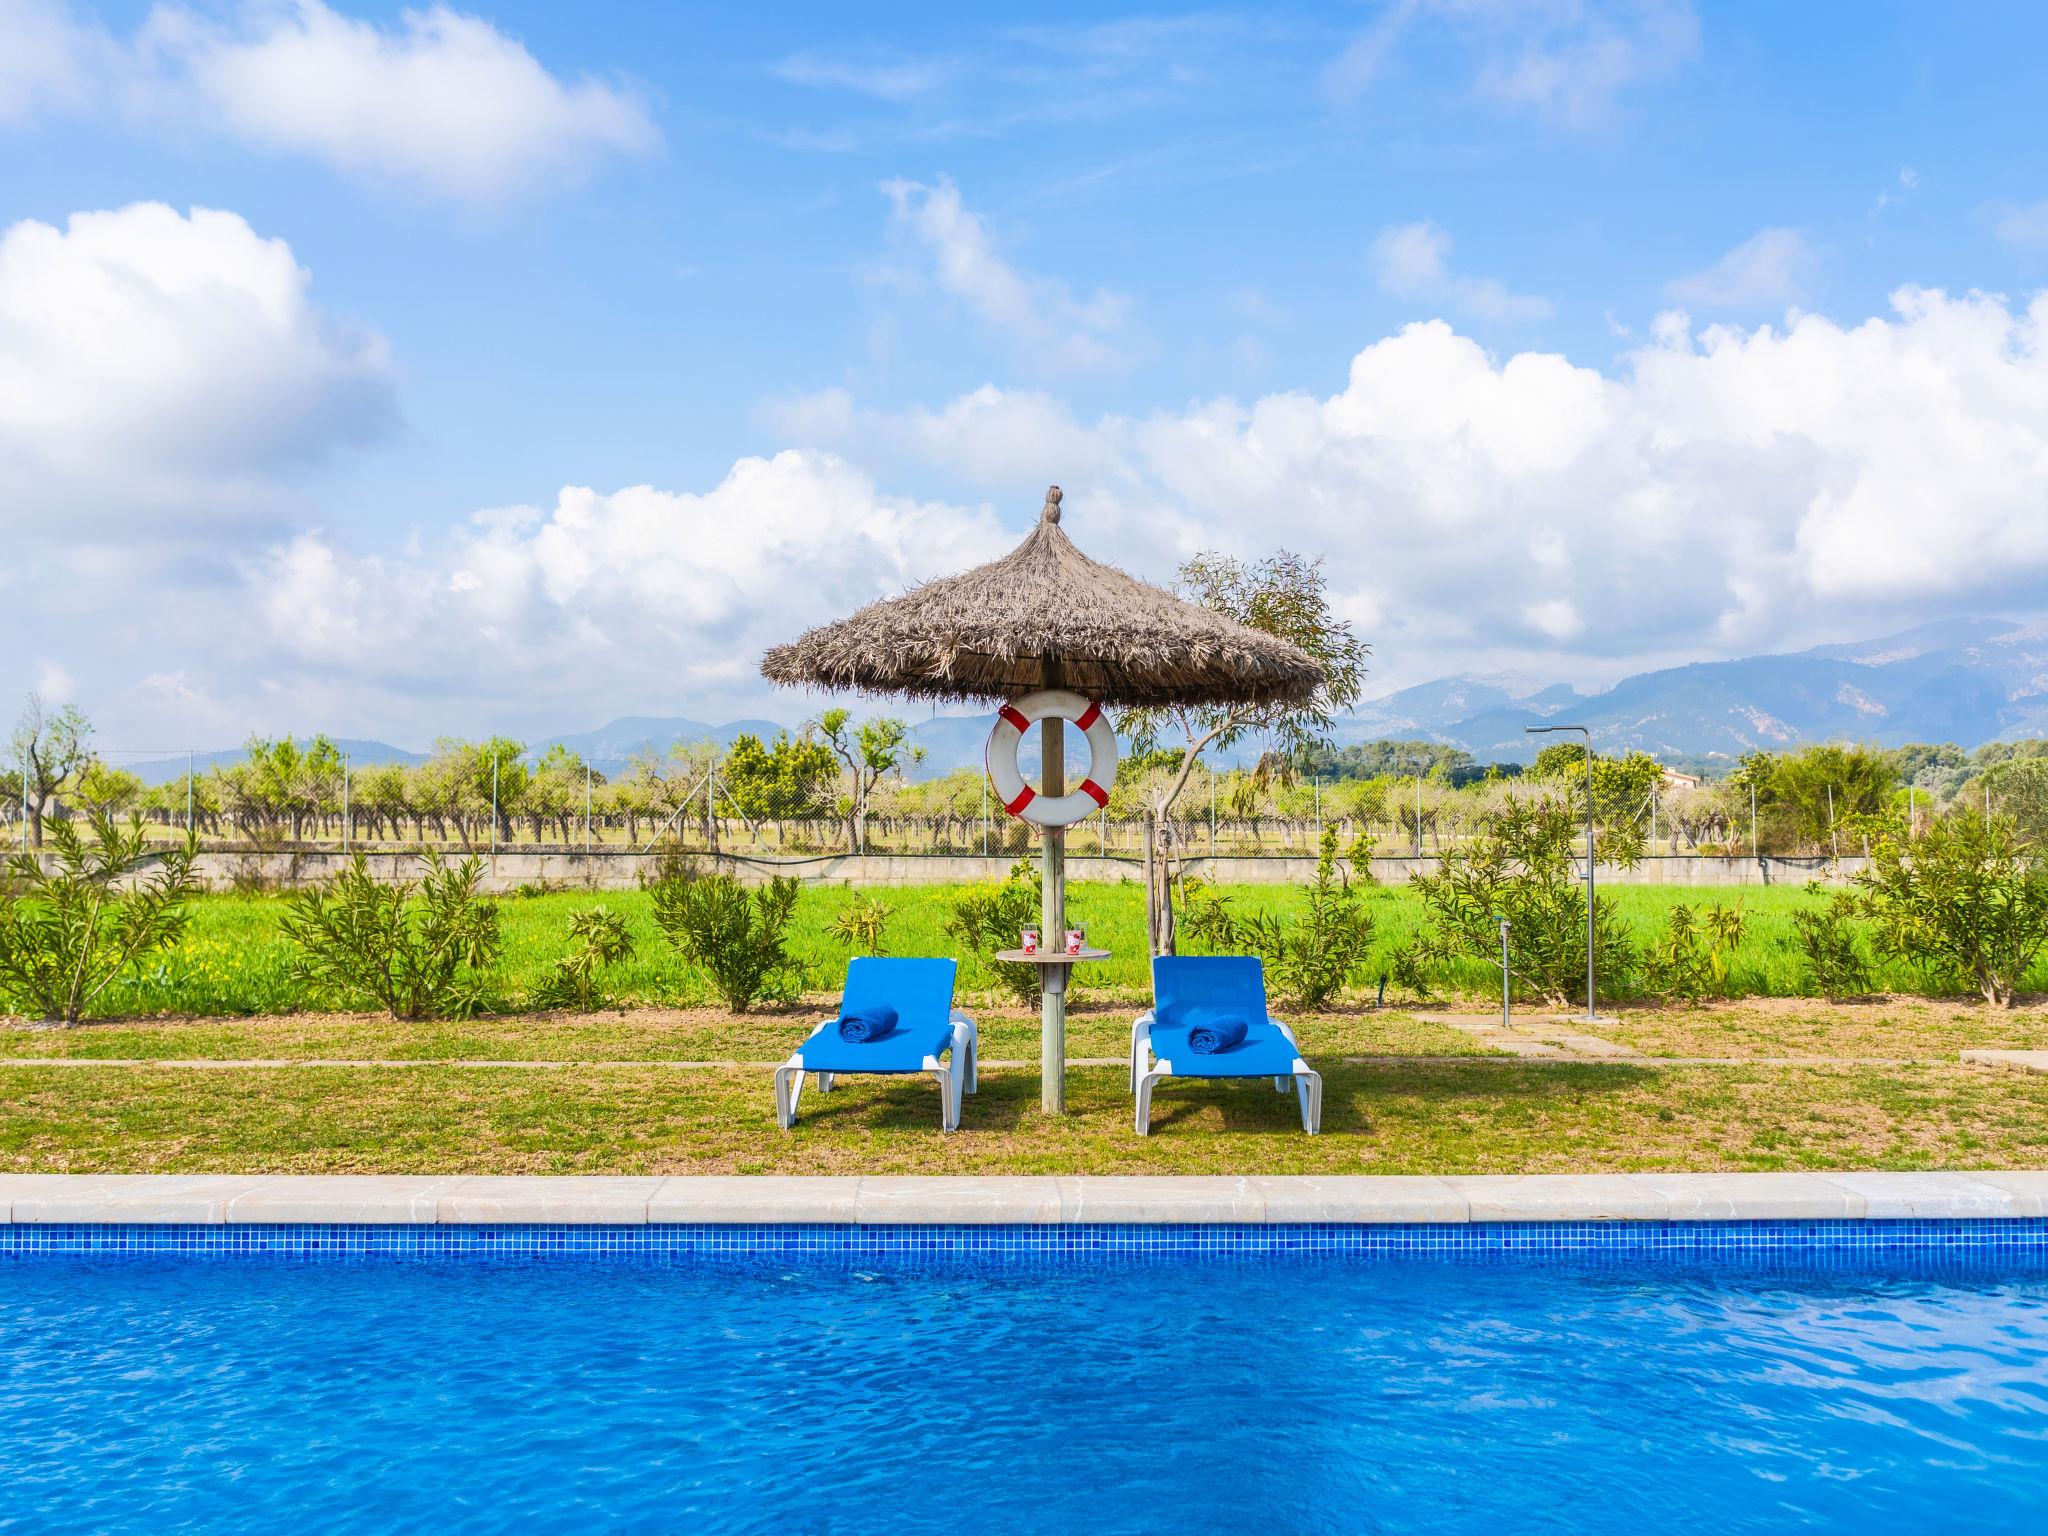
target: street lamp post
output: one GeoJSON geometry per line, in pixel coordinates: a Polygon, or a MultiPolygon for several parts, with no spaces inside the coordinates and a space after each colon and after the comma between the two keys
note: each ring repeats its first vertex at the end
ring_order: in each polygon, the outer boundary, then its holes
{"type": "Polygon", "coordinates": [[[1593,760],[1589,728],[1581,725],[1525,725],[1525,733],[1577,732],[1582,736],[1585,754],[1586,784],[1585,862],[1586,898],[1587,989],[1586,1022],[1595,1022],[1595,912],[1593,760]]]}

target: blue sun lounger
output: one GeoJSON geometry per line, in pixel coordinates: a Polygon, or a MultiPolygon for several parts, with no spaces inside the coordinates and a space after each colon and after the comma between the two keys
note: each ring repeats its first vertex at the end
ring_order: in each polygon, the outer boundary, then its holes
{"type": "Polygon", "coordinates": [[[963,1094],[977,1092],[977,1042],[975,1021],[951,1007],[957,961],[949,959],[856,958],[850,962],[840,1010],[820,1024],[774,1075],[777,1122],[785,1130],[794,1127],[806,1073],[814,1076],[818,1092],[829,1092],[834,1077],[842,1073],[929,1074],[940,1084],[942,1130],[959,1127],[963,1094]],[[891,1030],[857,1043],[842,1037],[839,1020],[855,1015],[866,1016],[879,1009],[893,1010],[897,1020],[891,1030]]]}
{"type": "Polygon", "coordinates": [[[1312,1135],[1321,1130],[1322,1078],[1304,1062],[1290,1027],[1268,1014],[1260,959],[1256,957],[1160,956],[1153,958],[1154,1008],[1138,1017],[1132,1028],[1129,1083],[1136,1100],[1135,1124],[1139,1134],[1149,1134],[1150,1104],[1154,1084],[1164,1077],[1271,1078],[1277,1092],[1297,1091],[1304,1131],[1312,1135]],[[1239,1021],[1245,1025],[1242,1038],[1205,1054],[1189,1044],[1192,1033],[1239,1021]]]}

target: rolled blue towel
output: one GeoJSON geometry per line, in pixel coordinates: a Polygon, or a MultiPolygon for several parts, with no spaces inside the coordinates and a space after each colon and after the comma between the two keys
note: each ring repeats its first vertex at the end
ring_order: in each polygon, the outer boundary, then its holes
{"type": "Polygon", "coordinates": [[[895,1009],[885,1006],[870,1006],[862,1008],[844,1011],[837,1022],[837,1031],[844,1041],[854,1044],[863,1044],[886,1037],[895,1029],[899,1018],[895,1009]]]}
{"type": "Polygon", "coordinates": [[[1193,1009],[1185,1015],[1188,1030],[1187,1040],[1190,1050],[1196,1054],[1209,1055],[1232,1048],[1243,1041],[1248,1031],[1248,1022],[1241,1017],[1207,1009],[1193,1009]]]}

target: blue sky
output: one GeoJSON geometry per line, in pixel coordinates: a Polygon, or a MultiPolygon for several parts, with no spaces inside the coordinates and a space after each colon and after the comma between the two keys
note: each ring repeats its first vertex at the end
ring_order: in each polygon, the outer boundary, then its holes
{"type": "Polygon", "coordinates": [[[1057,479],[1082,546],[1158,578],[1198,547],[1319,552],[1386,688],[1470,667],[1597,683],[1646,665],[1867,635],[1956,612],[2032,613],[2048,573],[2048,308],[2048,170],[2038,84],[2048,10],[2031,4],[1801,6],[1482,0],[1179,11],[929,7],[129,6],[0,0],[0,401],[0,488],[13,558],[0,582],[0,687],[76,696],[116,739],[216,742],[318,727],[416,742],[443,731],[579,729],[618,713],[803,715],[751,675],[762,644],[1014,540],[1057,479]]]}

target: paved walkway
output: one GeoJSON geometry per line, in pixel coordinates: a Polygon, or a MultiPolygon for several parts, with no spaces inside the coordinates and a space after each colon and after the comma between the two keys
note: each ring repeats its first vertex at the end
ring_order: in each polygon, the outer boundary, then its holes
{"type": "Polygon", "coordinates": [[[1962,1061],[1995,1066],[2026,1072],[2048,1074],[2048,1051],[2030,1050],[1968,1049],[1961,1053],[1962,1061]]]}
{"type": "Polygon", "coordinates": [[[1426,1016],[1492,1048],[1517,1056],[1544,1058],[1640,1059],[1644,1055],[1636,1049],[1586,1033],[1577,1023],[1548,1016],[1512,1016],[1512,1023],[1504,1027],[1498,1015],[1431,1014],[1426,1016]]]}

